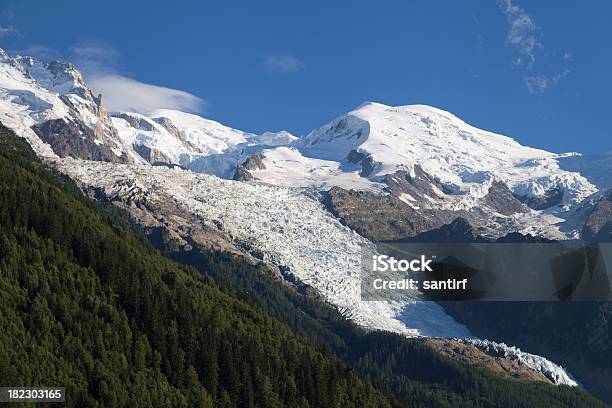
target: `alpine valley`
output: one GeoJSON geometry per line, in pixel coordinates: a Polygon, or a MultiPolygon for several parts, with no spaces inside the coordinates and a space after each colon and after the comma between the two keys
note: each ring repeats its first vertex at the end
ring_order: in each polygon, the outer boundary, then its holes
{"type": "MultiPolygon", "coordinates": [[[[77,68],[70,63],[10,55],[0,49],[0,122],[25,140],[44,164],[73,180],[84,194],[103,206],[117,208],[130,219],[125,224],[142,232],[155,247],[178,262],[201,266],[201,254],[221,254],[256,269],[283,289],[323,304],[369,332],[385,331],[416,339],[440,356],[506,376],[581,388],[604,400],[612,401],[612,305],[606,303],[554,304],[395,302],[361,301],[359,267],[354,260],[375,250],[376,241],[434,239],[467,242],[478,240],[529,239],[610,241],[612,229],[612,153],[590,156],[577,153],[559,154],[521,145],[511,138],[473,127],[447,111],[424,105],[389,106],[369,101],[300,138],[284,131],[255,134],[231,128],[190,113],[164,109],[145,113],[106,111],[103,95],[94,94],[77,68]]],[[[240,293],[250,301],[259,304],[276,318],[283,320],[265,307],[266,300],[254,289],[240,293]]],[[[238,288],[221,275],[212,277],[234,290],[238,288]]]]}

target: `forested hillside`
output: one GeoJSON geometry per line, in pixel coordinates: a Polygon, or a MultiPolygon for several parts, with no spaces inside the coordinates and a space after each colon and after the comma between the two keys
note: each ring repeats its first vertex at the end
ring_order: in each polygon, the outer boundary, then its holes
{"type": "Polygon", "coordinates": [[[66,386],[69,406],[242,406],[276,407],[285,406],[320,407],[391,407],[392,403],[389,397],[361,379],[338,359],[320,352],[305,338],[294,335],[287,326],[222,290],[209,278],[191,268],[183,267],[169,260],[125,230],[109,223],[85,202],[72,194],[73,186],[36,162],[21,141],[2,128],[0,164],[0,315],[0,381],[1,385],[66,386]]]}
{"type": "Polygon", "coordinates": [[[189,256],[177,253],[177,259],[198,265],[199,270],[169,260],[95,204],[82,197],[75,185],[38,162],[26,143],[5,128],[0,128],[0,371],[1,385],[66,386],[69,406],[163,406],[354,407],[381,406],[551,407],[604,406],[593,398],[574,388],[507,380],[485,371],[469,368],[439,356],[424,346],[394,334],[364,332],[340,317],[332,308],[271,282],[257,267],[221,254],[196,251],[189,256]]]}

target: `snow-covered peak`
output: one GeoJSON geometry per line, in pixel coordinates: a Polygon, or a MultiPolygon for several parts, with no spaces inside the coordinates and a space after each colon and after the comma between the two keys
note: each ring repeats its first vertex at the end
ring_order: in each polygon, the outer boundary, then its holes
{"type": "Polygon", "coordinates": [[[268,146],[283,146],[295,142],[299,138],[286,131],[280,131],[278,132],[266,132],[261,135],[257,138],[258,143],[268,146]]]}
{"type": "Polygon", "coordinates": [[[74,93],[84,98],[88,99],[91,94],[80,71],[73,65],[64,61],[56,60],[46,63],[34,57],[26,56],[17,56],[16,59],[41,86],[50,91],[60,94],[74,93]]]}
{"type": "Polygon", "coordinates": [[[378,103],[367,102],[307,135],[298,145],[310,149],[333,151],[343,155],[337,158],[342,159],[353,149],[357,148],[378,157],[386,167],[378,170],[378,174],[385,174],[390,171],[389,165],[405,166],[411,162],[420,164],[435,158],[453,158],[457,165],[464,165],[477,160],[482,164],[471,163],[475,167],[485,168],[487,164],[482,162],[487,155],[483,155],[472,161],[472,156],[485,152],[492,153],[501,161],[512,163],[517,161],[552,157],[554,154],[541,150],[523,146],[511,138],[476,128],[466,123],[451,113],[426,105],[410,105],[393,107],[378,103]]]}
{"type": "Polygon", "coordinates": [[[85,82],[80,72],[72,64],[55,60],[47,63],[33,57],[23,56],[12,58],[3,50],[0,54],[0,121],[25,137],[39,154],[47,156],[60,155],[113,161],[128,161],[127,157],[123,155],[124,149],[120,144],[116,132],[101,102],[101,98],[95,98],[85,82]]]}
{"type": "MultiPolygon", "coordinates": [[[[374,181],[384,176],[402,170],[413,173],[415,164],[436,178],[451,190],[462,194],[470,192],[485,181],[489,183],[493,179],[503,181],[519,196],[540,196],[557,187],[565,191],[564,203],[574,203],[593,193],[596,187],[578,173],[561,169],[557,159],[559,155],[542,150],[524,146],[509,137],[480,129],[466,123],[451,113],[426,105],[389,106],[378,103],[367,102],[296,141],[292,145],[306,158],[345,163],[353,150],[371,161],[371,170],[366,177],[374,181]]],[[[350,166],[344,165],[345,170],[351,170],[350,166]]]]}
{"type": "Polygon", "coordinates": [[[129,146],[135,156],[139,156],[151,164],[178,165],[197,172],[211,174],[225,178],[232,178],[237,166],[251,154],[265,148],[281,146],[296,141],[296,137],[285,131],[258,135],[231,128],[215,121],[203,118],[197,115],[174,110],[160,109],[145,115],[129,112],[113,113],[113,122],[124,145],[129,146]]]}
{"type": "Polygon", "coordinates": [[[9,56],[4,50],[0,49],[0,122],[14,130],[27,139],[37,153],[46,156],[54,156],[51,148],[40,140],[31,127],[45,121],[66,117],[69,112],[68,107],[54,94],[41,87],[16,60],[9,56]]]}
{"type": "Polygon", "coordinates": [[[220,153],[224,151],[228,148],[247,141],[256,135],[225,126],[218,122],[200,117],[200,116],[174,110],[161,109],[150,113],[148,116],[158,121],[163,119],[167,119],[184,135],[186,142],[198,148],[201,153],[220,153]]]}

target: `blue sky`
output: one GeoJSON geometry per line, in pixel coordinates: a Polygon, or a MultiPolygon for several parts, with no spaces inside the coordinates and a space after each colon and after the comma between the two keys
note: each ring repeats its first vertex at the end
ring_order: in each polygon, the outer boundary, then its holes
{"type": "Polygon", "coordinates": [[[512,136],[521,143],[554,151],[598,152],[611,150],[612,74],[612,2],[603,0],[550,2],[517,0],[413,1],[215,1],[199,2],[111,1],[97,2],[65,1],[31,2],[4,0],[0,6],[0,46],[10,51],[24,51],[46,57],[56,56],[76,62],[99,90],[105,91],[110,108],[130,108],[144,110],[161,107],[188,109],[236,128],[254,132],[286,129],[300,136],[367,100],[393,105],[424,103],[448,110],[475,126],[512,136]]]}

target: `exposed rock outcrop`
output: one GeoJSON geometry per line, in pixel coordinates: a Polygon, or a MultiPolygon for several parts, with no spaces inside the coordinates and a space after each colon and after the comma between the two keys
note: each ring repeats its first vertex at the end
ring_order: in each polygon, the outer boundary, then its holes
{"type": "Polygon", "coordinates": [[[555,383],[541,372],[532,369],[519,360],[503,356],[495,356],[488,354],[471,344],[458,340],[450,339],[430,338],[424,341],[430,347],[445,356],[472,366],[484,368],[488,369],[500,374],[505,377],[533,381],[544,382],[552,384],[555,383]]]}
{"type": "Polygon", "coordinates": [[[486,242],[479,234],[476,228],[469,223],[466,219],[459,217],[450,223],[429,231],[423,232],[413,237],[402,240],[408,242],[419,242],[442,243],[467,243],[486,242]]]}
{"type": "Polygon", "coordinates": [[[101,142],[98,136],[100,131],[98,127],[90,128],[66,119],[53,119],[34,126],[32,128],[42,141],[50,145],[55,154],[61,157],[71,157],[99,161],[106,161],[116,163],[129,163],[130,159],[124,155],[115,153],[111,148],[101,142]]]}
{"type": "Polygon", "coordinates": [[[421,166],[415,165],[412,173],[405,170],[399,170],[392,174],[385,175],[382,180],[387,186],[387,191],[394,195],[399,197],[403,194],[407,194],[413,197],[417,197],[426,195],[432,199],[436,199],[441,198],[441,195],[449,192],[439,181],[423,170],[421,166]]]}
{"type": "Polygon", "coordinates": [[[494,181],[489,189],[488,194],[483,198],[483,203],[487,205],[501,214],[506,215],[529,212],[527,206],[517,199],[508,188],[505,183],[498,181],[494,181]]]}
{"type": "Polygon", "coordinates": [[[250,171],[255,170],[262,170],[267,169],[263,161],[263,156],[259,153],[248,157],[242,164],[238,165],[235,171],[233,178],[234,180],[245,181],[249,181],[254,180],[254,178],[250,171]]]}
{"type": "Polygon", "coordinates": [[[353,149],[349,153],[347,156],[347,160],[352,164],[356,164],[360,163],[361,167],[360,176],[363,177],[369,177],[373,172],[376,167],[376,163],[371,155],[367,155],[359,152],[353,149]]]}
{"type": "Polygon", "coordinates": [[[363,236],[375,241],[396,240],[414,236],[421,232],[429,230],[451,222],[458,216],[470,217],[469,213],[461,211],[421,209],[417,211],[412,207],[391,194],[383,195],[367,191],[346,190],[339,187],[334,187],[324,194],[323,201],[327,209],[338,218],[344,224],[350,227],[363,236]]]}
{"type": "Polygon", "coordinates": [[[146,131],[153,131],[153,126],[150,122],[139,116],[135,116],[128,113],[120,113],[113,116],[123,119],[130,124],[134,128],[146,131]]]}
{"type": "Polygon", "coordinates": [[[563,190],[559,187],[557,187],[547,191],[545,194],[537,196],[516,196],[516,198],[525,204],[529,207],[535,210],[541,210],[549,208],[562,203],[564,194],[563,190]]]}
{"type": "Polygon", "coordinates": [[[142,144],[134,144],[133,149],[142,157],[148,162],[153,165],[163,165],[170,166],[174,164],[172,160],[163,153],[156,149],[147,146],[142,144]]]}
{"type": "Polygon", "coordinates": [[[584,239],[588,240],[604,242],[612,242],[612,190],[608,190],[606,193],[599,197],[590,211],[583,228],[582,235],[584,239]]]}

